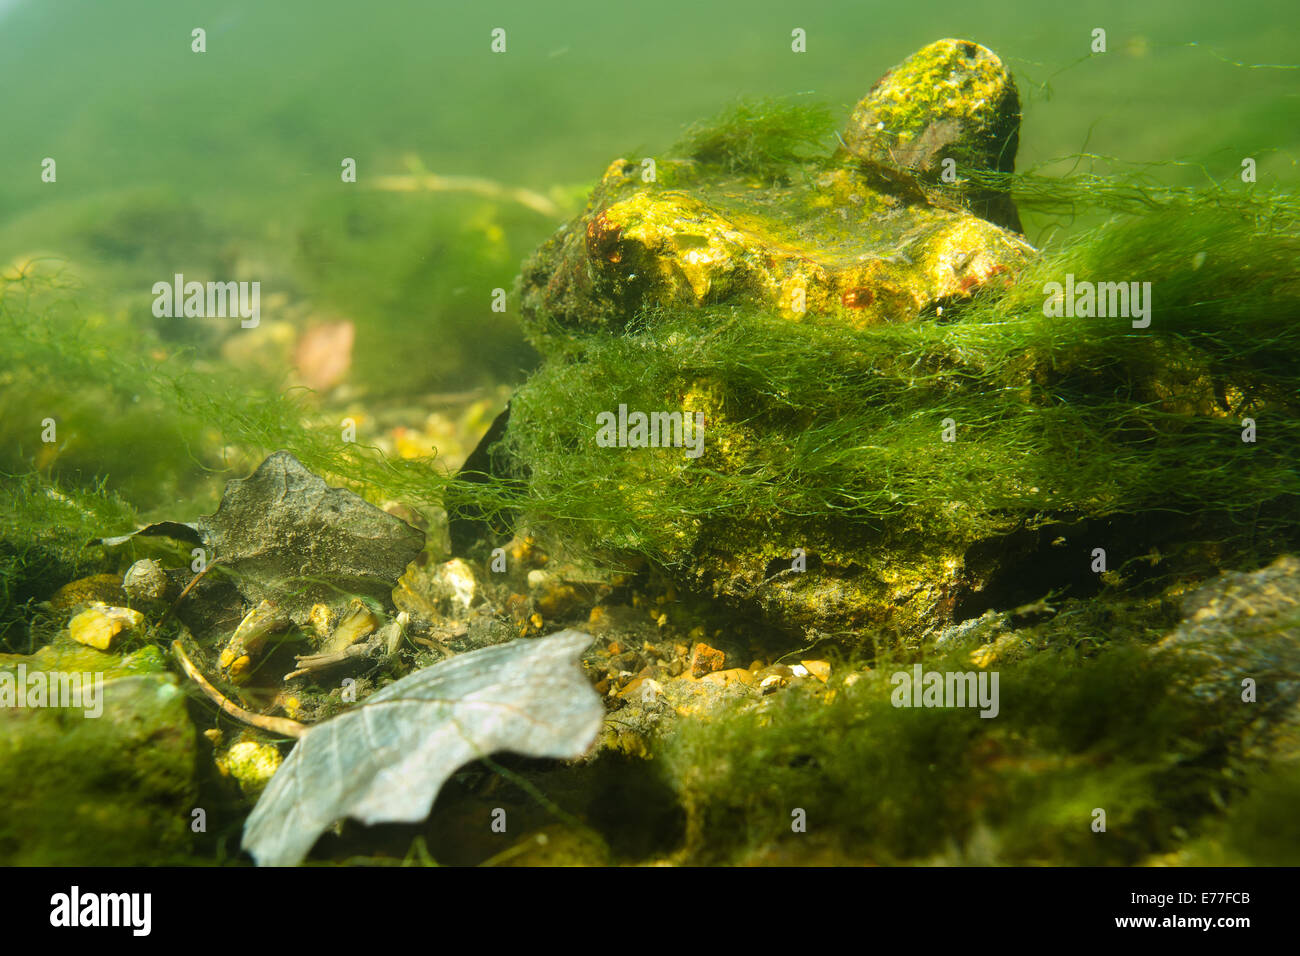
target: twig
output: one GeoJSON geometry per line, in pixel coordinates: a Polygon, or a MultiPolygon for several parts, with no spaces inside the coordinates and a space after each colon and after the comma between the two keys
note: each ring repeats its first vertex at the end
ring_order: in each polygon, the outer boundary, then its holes
{"type": "Polygon", "coordinates": [[[197,573],[184,588],[175,600],[155,625],[155,631],[160,629],[190,592],[206,575],[213,567],[220,563],[221,558],[219,557],[204,565],[204,569],[197,573]]]}
{"type": "Polygon", "coordinates": [[[454,656],[456,652],[447,647],[440,642],[427,638],[412,636],[411,640],[421,645],[440,652],[447,657],[454,656]]]}
{"type": "Polygon", "coordinates": [[[381,190],[405,192],[414,191],[433,191],[466,192],[498,200],[513,201],[548,217],[559,216],[560,210],[556,203],[547,197],[529,189],[509,187],[485,178],[468,176],[446,176],[430,173],[422,175],[392,175],[376,177],[372,182],[372,186],[381,190]]]}
{"type": "Polygon", "coordinates": [[[353,659],[369,656],[379,645],[377,641],[370,641],[360,644],[354,644],[338,652],[309,655],[299,655],[294,658],[299,668],[284,676],[283,680],[286,682],[297,677],[306,675],[314,671],[326,669],[353,659]]]}
{"type": "Polygon", "coordinates": [[[309,728],[305,725],[290,719],[254,714],[240,707],[221,694],[201,673],[186,654],[179,639],[172,642],[172,650],[184,671],[223,712],[240,721],[269,732],[295,738],[301,737],[309,728]]]}

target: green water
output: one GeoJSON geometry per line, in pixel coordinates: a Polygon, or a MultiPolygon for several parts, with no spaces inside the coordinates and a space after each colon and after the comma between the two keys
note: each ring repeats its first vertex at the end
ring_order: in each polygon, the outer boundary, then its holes
{"type": "MultiPolygon", "coordinates": [[[[972,38],[1001,54],[1018,78],[1025,114],[1018,167],[1064,172],[1076,165],[1050,161],[1082,152],[1159,165],[1161,179],[1194,184],[1235,177],[1244,156],[1257,158],[1261,184],[1295,184],[1300,133],[1300,89],[1295,48],[1290,4],[1077,3],[1060,10],[1038,3],[896,4],[788,3],[506,3],[479,10],[449,3],[229,2],[48,2],[12,4],[0,24],[0,85],[8,92],[0,162],[0,261],[40,251],[69,259],[74,270],[96,276],[87,301],[120,291],[147,302],[139,285],[160,271],[207,271],[241,256],[282,289],[372,317],[387,348],[394,326],[378,315],[380,305],[403,309],[411,328],[444,321],[455,331],[471,331],[456,302],[510,281],[515,262],[565,217],[512,214],[489,267],[441,248],[465,240],[441,215],[458,200],[375,195],[366,184],[376,176],[405,173],[412,157],[433,173],[480,176],[541,191],[571,186],[565,212],[614,157],[631,153],[650,155],[672,143],[686,124],[744,95],[805,93],[844,115],[883,71],[923,44],[943,36],[972,38]],[[402,238],[382,247],[391,269],[376,282],[375,242],[359,251],[337,233],[402,238]],[[359,184],[340,183],[341,158],[356,158],[359,184]],[[58,162],[58,182],[42,183],[39,163],[47,155],[58,162]],[[1092,30],[1106,29],[1108,53],[1091,55],[1092,30]],[[191,53],[190,31],[207,30],[207,53],[191,53]],[[506,29],[507,52],[491,53],[491,30],[506,29]],[[794,28],[807,31],[807,53],[791,52],[794,28]]],[[[380,347],[362,331],[360,351],[370,355],[369,375],[381,374],[380,347]]],[[[1029,223],[1029,239],[1045,241],[1059,223],[1029,223]]],[[[473,362],[500,376],[512,363],[473,362]]]]}
{"type": "MultiPolygon", "coordinates": [[[[662,156],[690,124],[749,96],[781,96],[827,105],[838,127],[882,72],[939,37],[967,37],[997,52],[1017,77],[1024,112],[1017,169],[1052,178],[1094,173],[1174,186],[1294,195],[1300,176],[1300,72],[1292,3],[1073,3],[698,3],[409,3],[0,0],[0,84],[7,94],[0,144],[0,651],[28,653],[66,624],[41,605],[63,584],[99,570],[120,576],[128,559],[84,544],[148,518],[188,519],[213,510],[225,479],[247,475],[266,452],[289,447],[312,469],[381,501],[437,507],[443,488],[432,476],[460,465],[510,393],[540,362],[521,329],[514,281],[524,257],[572,218],[613,158],[662,156]],[[234,320],[157,318],[152,286],[176,276],[261,283],[261,328],[245,337],[234,320]],[[310,394],[291,365],[294,343],[323,322],[355,327],[347,373],[310,394]],[[1244,158],[1257,164],[1255,187],[1240,182],[1244,158]],[[341,421],[358,428],[358,443],[339,442],[341,421]],[[505,311],[491,309],[496,289],[508,292],[505,311]],[[495,29],[505,30],[505,52],[492,51],[495,29]],[[1094,54],[1095,30],[1105,30],[1106,52],[1094,54]],[[346,160],[356,161],[355,183],[340,176],[346,160]],[[205,52],[192,50],[194,29],[204,30],[205,52]],[[794,30],[806,37],[806,53],[792,50],[794,30]],[[423,188],[392,189],[398,176],[423,188]],[[466,394],[438,405],[429,395],[466,394]]],[[[1270,229],[1214,230],[1213,201],[1168,229],[1154,216],[1089,247],[1108,268],[1141,258],[1193,317],[1247,332],[1265,359],[1294,341],[1273,327],[1296,300],[1284,256],[1294,201],[1277,199],[1270,229]],[[1184,283],[1185,252],[1217,240],[1230,253],[1184,283]],[[1200,285],[1230,275],[1231,308],[1200,285]],[[1249,290],[1243,277],[1255,265],[1267,274],[1249,290]],[[1273,244],[1245,252],[1257,234],[1273,244]]],[[[1068,734],[1076,714],[1101,713],[1095,724],[1156,728],[1136,744],[1124,738],[1115,775],[1053,776],[1033,798],[1047,820],[1087,782],[1138,795],[1128,805],[1153,814],[1169,805],[1163,776],[1124,776],[1204,728],[1195,714],[1131,713],[1125,676],[1138,651],[1080,684],[1073,659],[1028,673],[1027,685],[1083,687],[1064,710],[1047,694],[1024,726],[1043,726],[1043,751],[1086,749],[1068,734]]],[[[739,380],[757,354],[811,412],[827,405],[818,352],[787,361],[782,350],[802,340],[775,327],[716,354],[739,380]]],[[[891,771],[881,807],[920,807],[888,830],[874,860],[937,854],[916,814],[967,813],[964,807],[916,802],[952,794],[891,771]]],[[[1155,599],[1030,636],[1041,644],[1090,645],[1122,619],[1138,644],[1166,632],[1178,615],[1155,599]]],[[[929,729],[914,738],[860,733],[864,749],[827,772],[866,804],[861,766],[928,766],[929,729]]],[[[792,702],[781,746],[798,758],[863,717],[844,697],[836,712],[792,702]]],[[[1062,244],[1109,214],[1086,204],[1072,210],[1022,209],[1027,238],[1060,265],[1062,244]]],[[[742,725],[688,736],[653,766],[724,766],[711,753],[749,750],[742,725]]],[[[564,375],[592,372],[594,386],[618,386],[618,374],[555,359],[530,387],[554,408],[583,411],[564,375]]],[[[1296,787],[1293,773],[1232,821],[1249,849],[1268,842],[1251,820],[1281,818],[1296,787]]],[[[772,769],[755,758],[699,788],[728,821],[730,795],[754,791],[772,769]]],[[[1126,342],[1033,318],[1044,349],[1073,334],[1094,345],[1106,369],[1133,355],[1126,342]]],[[[1006,859],[1087,861],[1069,834],[1012,849],[1006,859]]],[[[1060,458],[1082,497],[1120,482],[1095,453],[1083,470],[1060,458]]],[[[1284,461],[1276,474],[1226,482],[1239,498],[1271,496],[1294,471],[1284,461]]],[[[1014,368],[1023,350],[1014,330],[990,334],[983,353],[1014,368]]],[[[581,527],[635,511],[590,497],[573,508],[581,527]]],[[[629,341],[608,344],[633,386],[650,382],[629,341]]],[[[1128,862],[1173,844],[1161,834],[1099,861],[1128,862]]],[[[691,367],[687,327],[675,339],[663,376],[691,367]]],[[[1192,492],[1212,499],[1220,476],[1206,464],[1192,492]]],[[[835,470],[805,451],[813,490],[835,470]]],[[[868,402],[844,391],[846,433],[868,402]]],[[[1008,412],[1026,446],[1043,429],[1008,412]]],[[[809,780],[793,761],[782,785],[798,791],[809,780]]],[[[576,468],[556,482],[570,496],[581,493],[576,468]]],[[[921,402],[908,368],[898,395],[921,402]]],[[[1178,466],[1194,457],[1171,445],[1164,458],[1178,466]]],[[[1007,834],[1038,833],[1009,815],[1007,834]]],[[[1028,457],[1010,443],[1007,471],[1028,457]]],[[[878,727],[903,719],[881,705],[878,727]]],[[[966,753],[965,736],[936,744],[966,753]]],[[[216,649],[225,632],[196,635],[216,649]]],[[[1165,700],[1159,681],[1141,700],[1165,700]]],[[[696,633],[684,617],[674,640],[696,633]]],[[[733,858],[706,846],[702,860],[733,858]]],[[[850,434],[831,450],[856,451],[850,434]]],[[[245,806],[223,824],[234,834],[245,806]]],[[[723,499],[710,489],[701,513],[723,499]]],[[[604,463],[589,470],[606,487],[604,463]]]]}

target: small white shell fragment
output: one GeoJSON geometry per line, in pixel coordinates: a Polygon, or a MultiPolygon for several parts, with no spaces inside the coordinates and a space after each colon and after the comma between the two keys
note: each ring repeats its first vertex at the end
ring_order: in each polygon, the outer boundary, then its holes
{"type": "Polygon", "coordinates": [[[440,568],[439,576],[450,589],[453,602],[465,609],[471,608],[478,594],[478,584],[472,568],[462,559],[457,558],[447,562],[440,568]]]}
{"type": "Polygon", "coordinates": [[[771,675],[763,680],[759,686],[760,692],[765,695],[772,693],[789,683],[782,675],[771,675]]]}

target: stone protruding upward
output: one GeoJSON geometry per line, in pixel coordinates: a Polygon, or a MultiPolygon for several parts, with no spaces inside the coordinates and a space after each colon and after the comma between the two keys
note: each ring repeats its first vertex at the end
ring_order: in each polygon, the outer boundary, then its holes
{"type": "MultiPolygon", "coordinates": [[[[1021,119],[1020,102],[1014,80],[996,53],[971,41],[944,39],[926,46],[884,74],[853,110],[843,137],[846,152],[863,161],[892,168],[930,184],[941,184],[945,160],[951,159],[958,183],[966,179],[971,172],[1013,172],[1021,119]]],[[[970,192],[964,205],[980,218],[1019,232],[1020,220],[1008,194],[990,188],[970,192]]]]}

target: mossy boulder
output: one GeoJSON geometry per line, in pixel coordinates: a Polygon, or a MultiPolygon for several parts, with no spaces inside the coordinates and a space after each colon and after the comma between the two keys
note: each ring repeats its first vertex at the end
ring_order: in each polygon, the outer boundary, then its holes
{"type": "Polygon", "coordinates": [[[1187,687],[1194,699],[1206,709],[1207,721],[1223,723],[1248,713],[1252,718],[1242,741],[1244,753],[1253,757],[1267,756],[1293,762],[1300,761],[1300,556],[1284,555],[1266,567],[1252,572],[1228,572],[1186,596],[1183,605],[1184,619],[1177,629],[1158,644],[1159,649],[1202,664],[1202,673],[1187,687]]]}
{"type": "Polygon", "coordinates": [[[6,865],[148,865],[180,860],[189,848],[191,810],[195,793],[195,740],[183,693],[174,676],[165,673],[162,655],[152,646],[122,658],[77,645],[49,645],[31,656],[3,655],[0,679],[54,680],[61,674],[100,674],[104,680],[94,707],[6,706],[0,712],[0,859],[6,865]]]}
{"type": "MultiPolygon", "coordinates": [[[[945,40],[925,48],[896,69],[894,81],[879,83],[855,110],[844,137],[845,147],[823,160],[785,168],[744,164],[738,170],[706,149],[689,158],[634,162],[622,158],[610,164],[580,217],[542,246],[523,267],[523,311],[535,338],[564,333],[564,329],[623,329],[639,311],[654,307],[697,307],[726,302],[748,302],[797,322],[827,319],[857,327],[914,318],[966,297],[994,277],[1011,275],[1032,254],[1009,202],[999,207],[1001,226],[955,203],[938,201],[914,175],[938,174],[950,152],[963,164],[957,169],[1006,170],[1014,160],[1020,112],[1013,79],[993,53],[974,44],[945,40]],[[944,97],[907,104],[898,83],[939,84],[944,97]],[[910,144],[901,162],[893,157],[910,144]]],[[[989,203],[983,198],[970,207],[984,212],[989,203]]]]}
{"type": "Polygon", "coordinates": [[[1229,567],[1243,545],[1262,555],[1293,547],[1300,480],[1288,451],[1300,437],[1299,379],[1287,355],[1300,344],[1293,207],[1280,202],[1269,216],[1213,198],[1185,199],[1098,227],[1044,253],[1026,243],[1007,191],[1018,137],[1019,103],[1012,78],[993,53],[967,41],[944,40],[923,49],[884,76],[853,112],[838,145],[809,156],[819,119],[793,106],[740,107],[656,161],[616,160],[596,187],[584,212],[541,247],[524,266],[519,289],[526,329],[544,360],[467,463],[471,479],[448,497],[457,550],[474,553],[459,529],[465,516],[508,514],[549,548],[628,568],[654,564],[697,593],[718,597],[796,640],[826,636],[916,643],[951,622],[1061,592],[1081,598],[1158,575],[1229,567]],[[1044,293],[1068,276],[1150,279],[1160,314],[1146,325],[1093,309],[1065,318],[1050,309],[1044,293]],[[1268,420],[1268,444],[1242,438],[1244,424],[1268,420]]]}
{"type": "MultiPolygon", "coordinates": [[[[781,109],[738,111],[724,127],[686,141],[692,155],[649,163],[616,159],[595,189],[583,214],[539,249],[523,268],[521,292],[527,328],[543,353],[563,352],[593,336],[626,334],[649,311],[698,316],[698,335],[707,336],[719,318],[712,308],[735,303],[795,325],[858,329],[939,316],[990,282],[1008,282],[1034,254],[1013,214],[1001,216],[1006,227],[928,191],[922,178],[951,151],[967,168],[1008,169],[1014,156],[1020,114],[1014,82],[995,55],[978,45],[945,40],[921,50],[893,72],[918,82],[950,66],[957,79],[944,78],[945,96],[904,119],[896,81],[878,83],[854,112],[840,148],[832,154],[781,163],[750,160],[780,153],[781,144],[757,150],[766,123],[787,140],[799,121],[781,109]],[[898,162],[891,157],[900,144],[917,138],[936,147],[898,162]],[[926,117],[945,130],[941,143],[919,123],[926,117]],[[944,117],[967,116],[964,127],[944,117]]],[[[917,539],[911,526],[882,537],[878,529],[834,525],[819,516],[757,512],[677,523],[660,534],[661,553],[691,584],[746,605],[789,630],[832,629],[905,618],[909,632],[950,608],[960,581],[966,539],[937,547],[934,533],[917,539]],[[797,547],[810,556],[812,574],[780,575],[797,547]]],[[[702,412],[710,435],[700,466],[738,473],[757,466],[762,426],[719,378],[683,367],[657,406],[702,412]]],[[[685,464],[660,458],[624,486],[627,512],[638,515],[685,464]]],[[[519,419],[534,412],[525,395],[517,402],[519,419]]]]}
{"type": "MultiPolygon", "coordinates": [[[[1012,172],[1019,141],[1020,105],[1016,85],[996,54],[973,42],[948,39],[933,43],[884,74],[852,112],[843,139],[846,154],[883,166],[897,168],[933,185],[941,182],[947,169],[950,182],[972,170],[1012,172]]],[[[1006,193],[988,190],[970,197],[967,206],[979,216],[1017,231],[1021,229],[1017,212],[1006,193]]]]}

